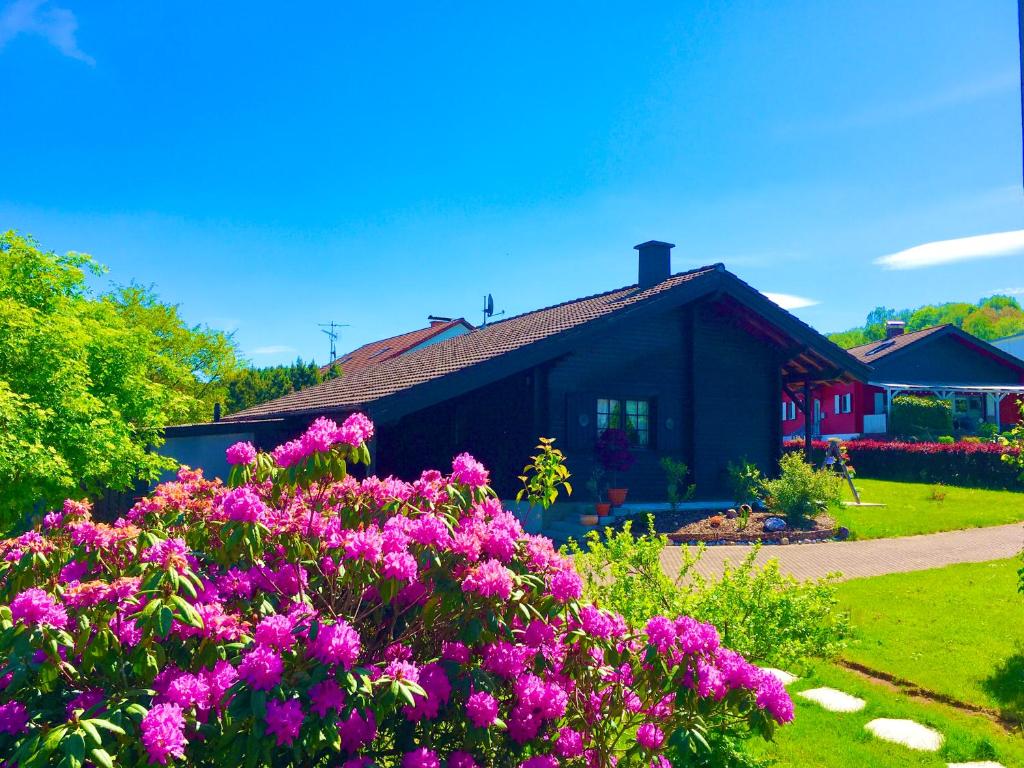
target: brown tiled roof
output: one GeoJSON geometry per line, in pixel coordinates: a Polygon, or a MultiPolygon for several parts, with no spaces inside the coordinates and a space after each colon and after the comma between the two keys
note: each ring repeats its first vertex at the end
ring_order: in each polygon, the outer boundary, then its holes
{"type": "Polygon", "coordinates": [[[650,288],[640,290],[634,285],[548,307],[505,319],[461,335],[353,371],[349,370],[342,376],[230,415],[225,420],[250,418],[271,415],[352,409],[426,382],[500,356],[606,316],[626,310],[687,283],[691,283],[724,270],[723,265],[717,264],[674,275],[650,288]]]}
{"type": "Polygon", "coordinates": [[[902,334],[889,339],[885,339],[854,347],[846,350],[860,361],[869,365],[876,361],[905,348],[935,333],[951,327],[950,323],[926,328],[920,330],[902,334]]]}
{"type": "Polygon", "coordinates": [[[340,365],[345,375],[349,375],[370,365],[374,365],[404,353],[453,328],[460,327],[473,328],[462,317],[454,320],[432,323],[429,327],[415,330],[388,338],[368,343],[340,357],[332,363],[320,369],[325,371],[333,365],[340,365]]]}

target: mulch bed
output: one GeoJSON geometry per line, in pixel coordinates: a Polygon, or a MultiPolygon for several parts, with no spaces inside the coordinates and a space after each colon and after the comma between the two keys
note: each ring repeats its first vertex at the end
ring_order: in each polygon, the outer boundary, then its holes
{"type": "Polygon", "coordinates": [[[777,532],[768,532],[764,530],[764,522],[774,515],[764,512],[753,512],[750,516],[746,527],[742,530],[737,529],[738,518],[732,519],[724,518],[718,527],[712,526],[710,522],[711,516],[704,516],[700,519],[688,522],[667,534],[670,540],[677,543],[704,542],[752,543],[758,541],[769,543],[782,543],[783,538],[789,542],[812,541],[821,541],[833,538],[837,535],[834,518],[823,514],[814,519],[812,528],[790,528],[777,532]]]}

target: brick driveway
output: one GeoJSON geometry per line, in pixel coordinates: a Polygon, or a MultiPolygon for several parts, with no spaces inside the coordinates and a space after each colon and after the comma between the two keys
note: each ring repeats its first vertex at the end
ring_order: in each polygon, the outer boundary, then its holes
{"type": "MultiPolygon", "coordinates": [[[[840,572],[845,579],[935,568],[957,563],[976,562],[1012,557],[1024,548],[1024,523],[898,538],[845,542],[830,542],[811,544],[767,545],[762,547],[756,562],[761,564],[773,557],[779,560],[781,571],[802,579],[821,577],[831,572],[840,572]]],[[[704,576],[719,576],[726,561],[737,564],[749,553],[749,546],[723,545],[708,547],[696,569],[704,576]]],[[[668,546],[662,553],[662,565],[670,576],[678,575],[684,547],[668,546]]]]}

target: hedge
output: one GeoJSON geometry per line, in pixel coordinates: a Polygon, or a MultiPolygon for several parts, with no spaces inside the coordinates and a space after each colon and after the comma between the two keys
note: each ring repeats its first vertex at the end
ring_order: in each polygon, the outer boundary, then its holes
{"type": "Polygon", "coordinates": [[[901,395],[892,400],[892,433],[898,436],[929,438],[950,434],[953,430],[952,407],[950,401],[935,398],[910,395],[901,395]]]}
{"type": "MultiPolygon", "coordinates": [[[[956,442],[951,444],[931,442],[884,441],[866,439],[843,442],[858,476],[869,478],[910,482],[939,483],[993,489],[1024,490],[1016,468],[1000,459],[1003,453],[1017,454],[1020,450],[991,443],[956,442]]],[[[819,463],[824,460],[827,441],[813,441],[812,446],[814,462],[819,463]]],[[[786,451],[803,451],[803,441],[790,441],[785,444],[786,451]]]]}

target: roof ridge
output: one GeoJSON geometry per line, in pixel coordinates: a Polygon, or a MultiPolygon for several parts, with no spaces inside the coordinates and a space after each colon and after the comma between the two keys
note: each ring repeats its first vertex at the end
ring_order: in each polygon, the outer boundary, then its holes
{"type": "MultiPolygon", "coordinates": [[[[638,282],[628,285],[565,301],[523,312],[516,315],[505,317],[486,326],[478,326],[473,331],[478,331],[537,313],[543,312],[581,302],[607,296],[633,288],[638,288],[638,282]]],[[[667,281],[680,276],[696,274],[703,272],[716,270],[720,271],[724,269],[724,265],[720,263],[715,263],[671,274],[663,280],[642,290],[650,290],[667,281]]]]}
{"type": "Polygon", "coordinates": [[[871,347],[887,342],[922,334],[926,332],[934,332],[946,327],[957,327],[951,323],[942,323],[911,331],[888,338],[884,338],[871,341],[848,348],[846,351],[851,352],[855,350],[871,347]]]}

